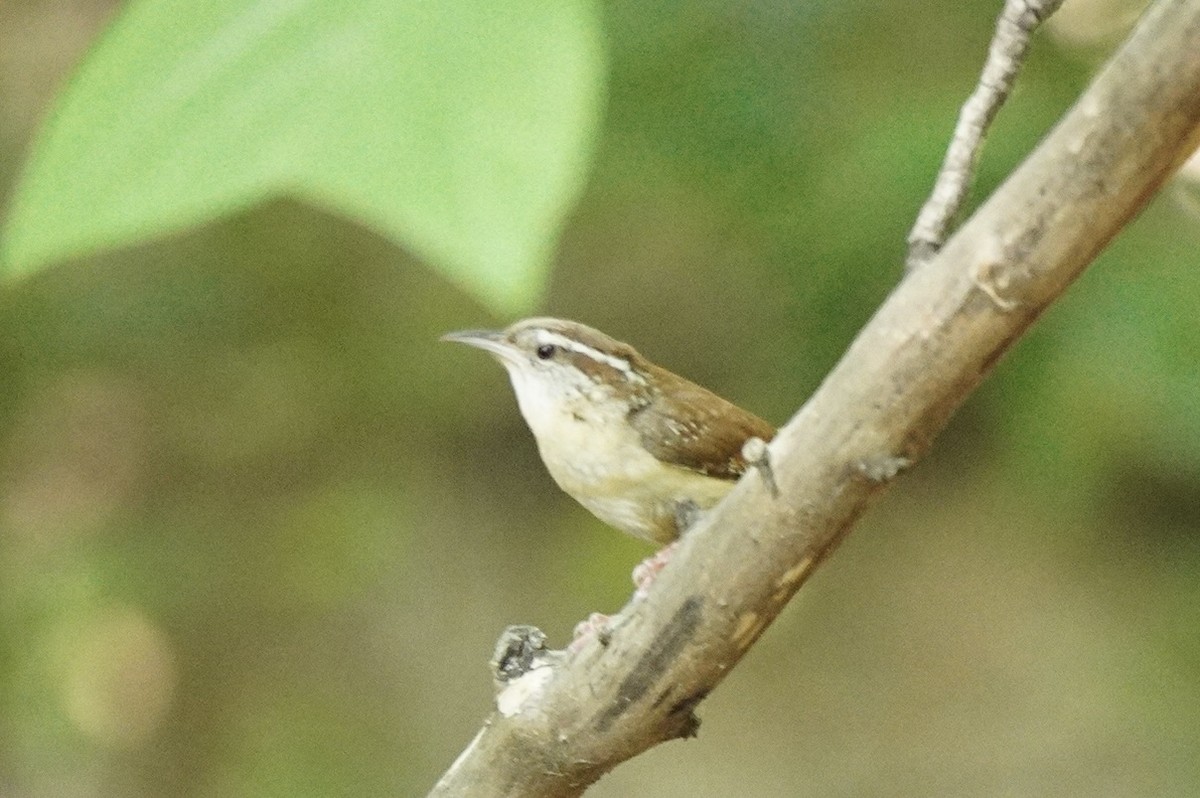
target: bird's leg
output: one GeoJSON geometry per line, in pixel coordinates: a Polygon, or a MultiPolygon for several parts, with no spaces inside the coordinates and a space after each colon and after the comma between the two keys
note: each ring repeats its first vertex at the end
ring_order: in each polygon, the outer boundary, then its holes
{"type": "Polygon", "coordinates": [[[675,525],[679,538],[683,535],[699,521],[703,513],[701,509],[696,502],[690,499],[686,499],[676,503],[674,511],[674,517],[675,525]]]}
{"type": "Polygon", "coordinates": [[[694,501],[687,499],[677,503],[674,512],[675,527],[680,537],[665,546],[651,556],[645,559],[633,570],[632,579],[636,588],[634,599],[644,598],[658,575],[668,564],[679,544],[679,540],[690,528],[696,524],[702,515],[702,511],[694,501]]]}
{"type": "MultiPolygon", "coordinates": [[[[644,598],[660,572],[667,566],[679,545],[679,537],[636,565],[632,573],[632,580],[635,586],[634,601],[644,598]]],[[[581,649],[590,637],[595,636],[602,645],[607,645],[615,627],[621,620],[620,616],[613,617],[593,611],[587,618],[576,625],[573,631],[573,638],[567,650],[574,651],[581,649]]],[[[703,513],[695,502],[689,499],[677,503],[674,510],[674,524],[680,536],[697,523],[703,513]]]]}

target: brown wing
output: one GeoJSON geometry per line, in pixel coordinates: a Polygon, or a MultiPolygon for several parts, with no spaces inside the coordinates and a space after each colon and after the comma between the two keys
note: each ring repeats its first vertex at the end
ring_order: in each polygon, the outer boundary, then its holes
{"type": "Polygon", "coordinates": [[[661,389],[645,404],[631,411],[629,419],[647,450],[661,461],[718,478],[736,480],[747,468],[741,453],[745,441],[753,436],[769,442],[775,434],[773,427],[765,421],[689,381],[665,371],[656,369],[656,383],[661,389]]]}

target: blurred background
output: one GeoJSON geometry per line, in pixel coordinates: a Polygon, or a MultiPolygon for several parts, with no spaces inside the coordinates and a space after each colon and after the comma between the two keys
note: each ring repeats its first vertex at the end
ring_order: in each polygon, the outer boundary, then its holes
{"type": "MultiPolygon", "coordinates": [[[[0,293],[0,797],[422,795],[470,739],[490,708],[489,653],[506,624],[535,623],[559,646],[588,611],[616,611],[630,595],[629,570],[649,550],[605,527],[558,491],[544,472],[501,369],[481,354],[436,342],[445,330],[507,324],[409,253],[349,219],[281,199],[179,234],[62,264],[0,293]]],[[[875,508],[702,709],[700,738],[662,746],[615,770],[590,796],[1193,796],[1200,793],[1200,277],[1200,222],[1194,190],[1176,182],[1121,236],[958,414],[930,455],[875,508]]],[[[934,176],[960,104],[972,88],[999,5],[995,2],[740,3],[676,0],[601,6],[610,73],[596,160],[557,249],[549,288],[537,311],[589,322],[780,425],[800,406],[900,276],[905,236],[934,176]]],[[[24,159],[57,89],[118,7],[108,0],[6,0],[0,7],[0,206],[9,203],[24,159]]],[[[986,148],[975,197],[986,196],[1069,106],[1138,9],[1078,0],[1037,40],[1031,61],[986,148]]]]}

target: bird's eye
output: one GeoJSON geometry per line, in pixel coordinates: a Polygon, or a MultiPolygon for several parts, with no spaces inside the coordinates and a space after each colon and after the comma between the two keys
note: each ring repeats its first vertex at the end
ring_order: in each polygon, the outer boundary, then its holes
{"type": "Polygon", "coordinates": [[[542,344],[536,348],[536,354],[539,359],[547,360],[553,357],[557,351],[557,347],[552,344],[542,344]]]}

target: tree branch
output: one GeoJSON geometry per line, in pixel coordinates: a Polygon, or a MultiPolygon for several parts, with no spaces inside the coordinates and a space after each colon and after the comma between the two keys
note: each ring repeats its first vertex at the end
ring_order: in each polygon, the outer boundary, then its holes
{"type": "Polygon", "coordinates": [[[1058,9],[1064,0],[1006,0],[990,44],[988,56],[975,89],[962,108],[943,163],[930,196],[922,207],[908,238],[909,249],[906,266],[912,269],[927,261],[943,246],[951,224],[966,200],[986,134],[1000,108],[1010,94],[1017,74],[1027,55],[1031,37],[1036,28],[1058,9]]]}
{"type": "Polygon", "coordinates": [[[646,599],[630,603],[606,645],[596,640],[575,653],[540,658],[530,651],[531,670],[503,686],[498,707],[474,740],[433,789],[433,796],[576,796],[613,766],[658,743],[695,731],[694,708],[733,668],[820,561],[826,557],[900,468],[918,459],[955,410],[1011,346],[1200,143],[1200,1],[1159,0],[1061,123],[932,260],[905,277],[816,392],[769,446],[780,495],[774,499],[755,470],[691,532],[646,599]]]}

